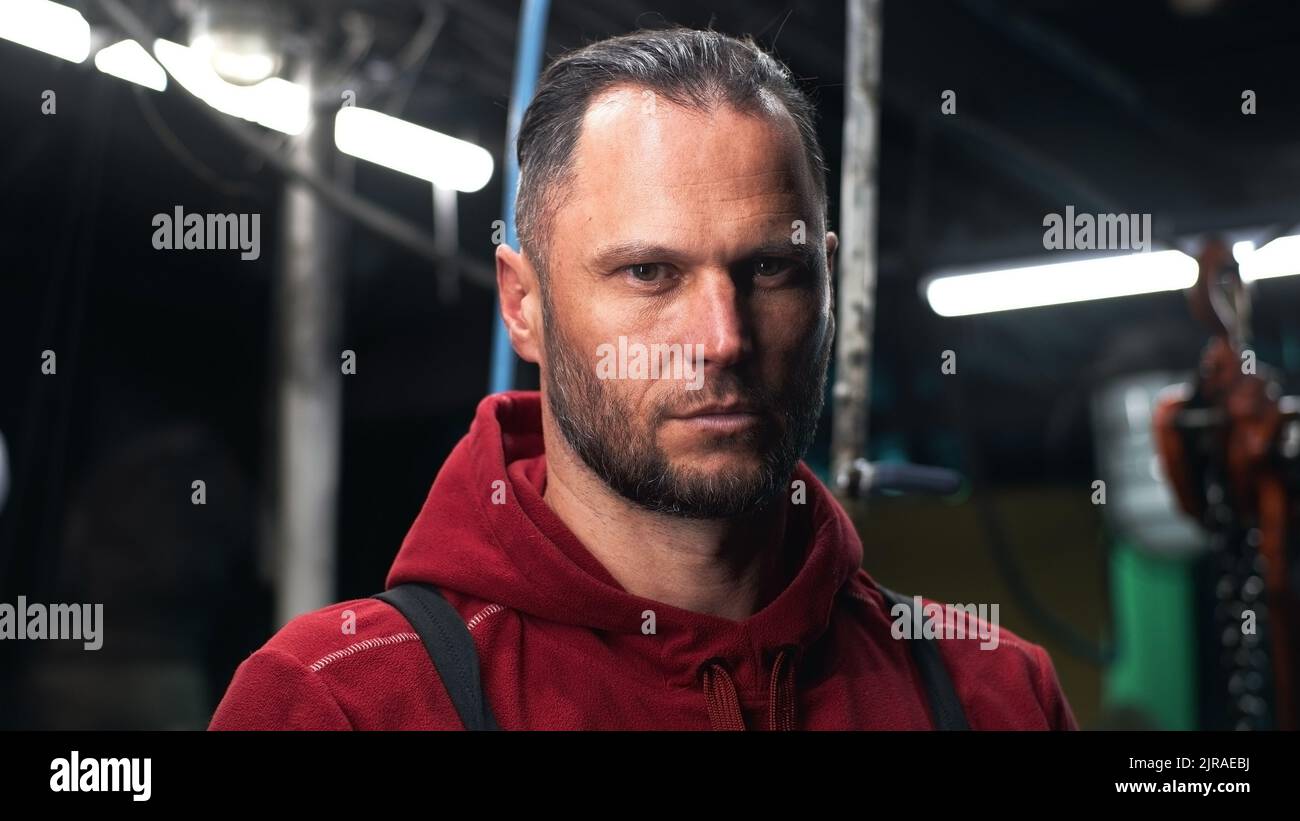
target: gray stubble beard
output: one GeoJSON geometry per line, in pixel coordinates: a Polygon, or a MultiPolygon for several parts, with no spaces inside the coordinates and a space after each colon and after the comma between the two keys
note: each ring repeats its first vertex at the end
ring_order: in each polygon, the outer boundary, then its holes
{"type": "MultiPolygon", "coordinates": [[[[649,511],[683,518],[704,519],[732,518],[757,512],[772,504],[787,488],[794,469],[812,443],[823,406],[832,335],[823,328],[821,343],[806,367],[799,366],[805,357],[801,349],[789,388],[780,394],[746,385],[737,371],[725,371],[707,380],[703,390],[682,393],[694,405],[737,396],[779,419],[766,418],[759,431],[739,436],[741,443],[762,448],[760,467],[745,474],[696,476],[674,467],[655,439],[658,424],[669,415],[662,407],[642,423],[619,403],[618,397],[596,377],[594,365],[573,349],[556,323],[548,296],[543,292],[544,317],[543,342],[548,360],[543,376],[547,389],[548,405],[567,443],[592,472],[619,495],[649,511]]],[[[730,440],[718,444],[728,448],[730,440]]]]}

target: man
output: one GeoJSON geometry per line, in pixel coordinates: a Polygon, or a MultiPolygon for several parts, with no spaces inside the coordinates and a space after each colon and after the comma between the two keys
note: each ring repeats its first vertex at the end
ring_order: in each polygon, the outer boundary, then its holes
{"type": "MultiPolygon", "coordinates": [[[[419,582],[436,586],[464,620],[478,654],[486,703],[503,729],[645,728],[666,729],[925,729],[936,723],[907,640],[894,638],[892,610],[861,566],[862,546],[847,516],[800,459],[810,445],[820,412],[833,333],[831,263],[837,240],[826,228],[824,166],[808,103],[782,66],[752,44],[713,32],[675,29],[609,39],[561,57],[544,75],[519,132],[518,253],[503,244],[495,255],[501,310],[516,353],[541,368],[542,391],[491,396],[481,403],[469,433],[447,459],[391,570],[388,586],[419,582]]],[[[412,625],[389,604],[371,599],[347,602],[297,618],[242,664],[212,723],[212,728],[460,728],[463,723],[412,625]]],[[[956,639],[937,641],[967,722],[974,728],[1064,729],[1076,726],[1046,652],[1003,631],[996,643],[956,639]]]]}

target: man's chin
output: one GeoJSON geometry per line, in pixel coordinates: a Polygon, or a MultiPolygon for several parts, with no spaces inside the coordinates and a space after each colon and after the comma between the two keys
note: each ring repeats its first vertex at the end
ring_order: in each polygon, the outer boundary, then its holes
{"type": "Polygon", "coordinates": [[[692,484],[706,483],[723,477],[744,482],[757,481],[764,468],[764,461],[761,455],[749,448],[724,450],[704,449],[683,454],[675,454],[669,457],[669,464],[674,475],[692,484]]]}
{"type": "Polygon", "coordinates": [[[732,473],[699,471],[693,469],[684,473],[675,471],[671,485],[673,491],[654,500],[644,499],[640,501],[649,508],[688,518],[730,518],[754,513],[767,507],[775,500],[782,497],[782,486],[773,486],[771,477],[756,469],[732,473]]]}

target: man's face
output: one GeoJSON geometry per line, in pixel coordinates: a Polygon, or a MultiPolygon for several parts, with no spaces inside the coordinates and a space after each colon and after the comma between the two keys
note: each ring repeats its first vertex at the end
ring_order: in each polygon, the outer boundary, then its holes
{"type": "Polygon", "coordinates": [[[685,109],[640,88],[618,87],[595,99],[584,120],[567,193],[551,222],[544,303],[542,376],[549,408],[573,450],[610,488],[647,509],[696,518],[730,517],[758,509],[784,491],[794,467],[811,442],[820,411],[833,331],[827,244],[820,207],[795,127],[789,117],[742,113],[725,106],[706,112],[685,109]],[[637,358],[663,366],[652,379],[637,369],[637,358]],[[658,346],[675,346],[682,356],[663,360],[658,346]]]}

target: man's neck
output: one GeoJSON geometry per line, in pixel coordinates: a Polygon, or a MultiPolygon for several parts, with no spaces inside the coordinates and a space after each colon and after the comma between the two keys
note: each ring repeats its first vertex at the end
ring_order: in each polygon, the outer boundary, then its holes
{"type": "Polygon", "coordinates": [[[558,443],[547,451],[546,503],[628,593],[694,612],[705,613],[740,621],[761,609],[785,586],[787,568],[782,559],[786,533],[786,506],[777,504],[764,512],[736,519],[706,520],[668,516],[645,510],[615,493],[588,469],[568,448],[558,443]]]}

